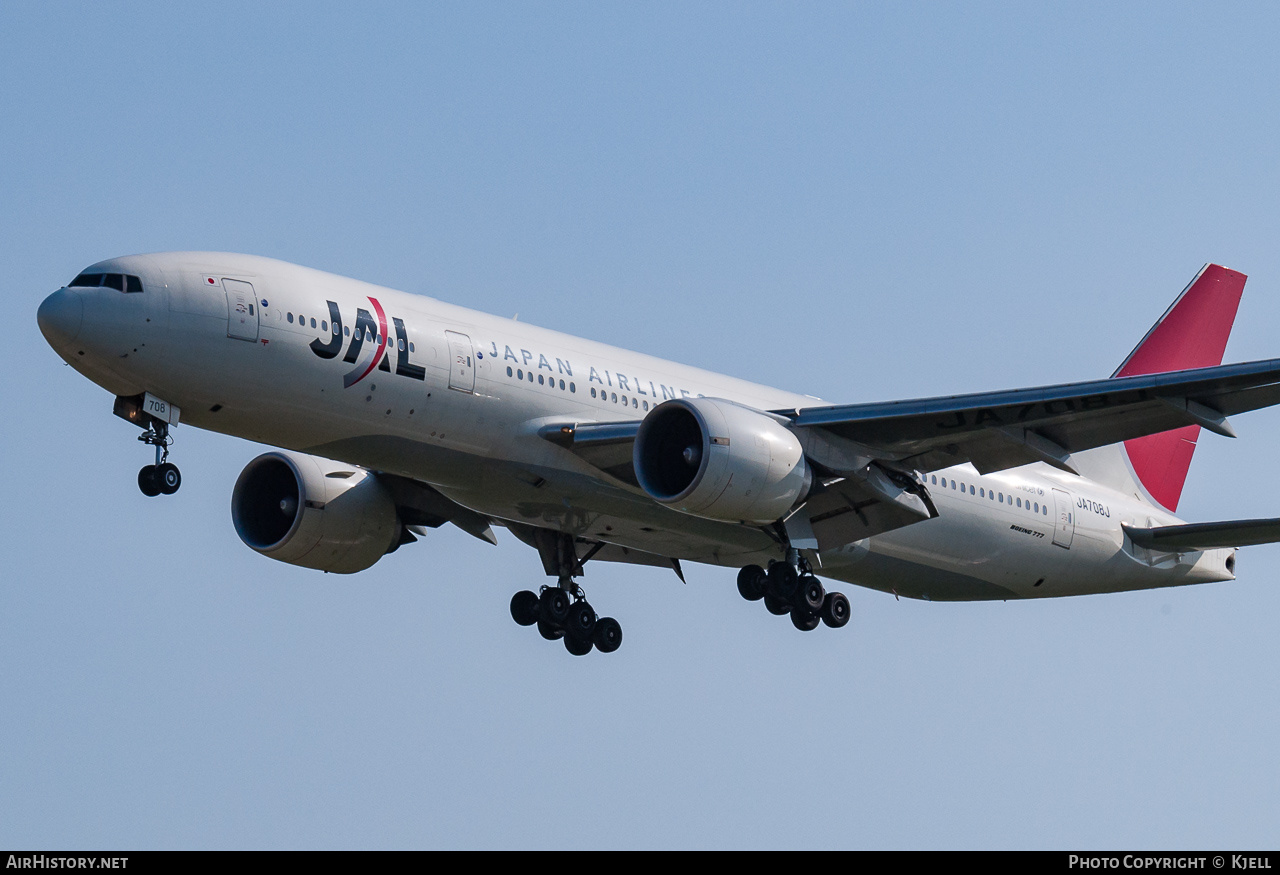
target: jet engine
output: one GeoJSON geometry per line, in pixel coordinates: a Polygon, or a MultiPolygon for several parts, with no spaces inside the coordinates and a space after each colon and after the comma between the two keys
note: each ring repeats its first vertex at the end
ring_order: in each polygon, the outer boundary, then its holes
{"type": "Polygon", "coordinates": [[[295,565],[338,573],[354,573],[372,566],[379,558],[399,546],[403,531],[393,499],[383,484],[368,470],[316,457],[294,453],[270,452],[253,459],[240,474],[232,495],[232,517],[237,534],[246,545],[265,556],[295,565]]]}
{"type": "Polygon", "coordinates": [[[768,523],[778,520],[807,495],[812,477],[797,437],[770,414],[717,398],[681,398],[659,404],[642,421],[634,444],[633,465],[640,486],[655,500],[689,514],[717,520],[768,523]]]}

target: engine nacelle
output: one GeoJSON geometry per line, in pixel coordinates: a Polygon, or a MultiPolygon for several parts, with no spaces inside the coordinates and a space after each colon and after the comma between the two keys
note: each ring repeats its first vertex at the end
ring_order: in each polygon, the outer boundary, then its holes
{"type": "Polygon", "coordinates": [[[386,488],[367,470],[317,457],[293,453],[270,452],[253,459],[240,474],[232,495],[232,516],[236,531],[245,544],[265,556],[295,565],[338,573],[353,573],[366,569],[399,544],[402,528],[392,499],[386,488]]]}
{"type": "Polygon", "coordinates": [[[683,398],[660,403],[643,419],[634,444],[633,465],[640,486],[655,500],[689,514],[718,520],[769,523],[780,519],[807,494],[812,477],[797,437],[768,414],[721,399],[683,398]]]}

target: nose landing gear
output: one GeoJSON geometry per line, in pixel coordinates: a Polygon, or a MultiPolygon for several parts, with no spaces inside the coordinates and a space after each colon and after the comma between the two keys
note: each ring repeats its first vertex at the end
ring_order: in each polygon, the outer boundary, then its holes
{"type": "Polygon", "coordinates": [[[144,495],[152,497],[162,494],[169,495],[177,492],[181,484],[181,474],[176,465],[167,461],[169,453],[168,448],[174,441],[169,434],[168,424],[154,419],[152,425],[137,439],[155,447],[155,464],[145,466],[138,471],[138,486],[144,495]]]}

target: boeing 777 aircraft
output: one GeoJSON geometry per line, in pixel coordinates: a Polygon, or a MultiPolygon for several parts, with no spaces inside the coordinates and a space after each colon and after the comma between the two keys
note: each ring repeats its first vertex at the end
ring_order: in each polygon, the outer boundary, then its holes
{"type": "Polygon", "coordinates": [[[680,576],[684,560],[737,567],[739,593],[804,630],[847,623],[850,601],[819,580],[843,581],[907,597],[938,600],[1012,599],[1120,591],[1233,579],[1238,546],[1280,541],[1280,519],[1185,524],[1174,515],[1200,429],[1234,437],[1227,416],[1280,403],[1280,360],[1220,365],[1246,276],[1216,265],[1205,266],[1109,379],[951,397],[837,405],[261,256],[183,252],[113,258],[87,268],[39,305],[39,328],[62,359],[115,396],[114,413],[139,426],[156,459],[139,471],[138,485],[147,496],[176,493],[182,479],[168,452],[179,422],[283,448],[255,457],[240,474],[231,496],[233,526],[247,546],[273,559],[329,572],[354,573],[446,522],[492,544],[499,526],[536,549],[553,584],[513,596],[512,617],[578,655],[618,648],[622,626],[592,609],[577,582],[589,560],[662,566],[680,576]]]}

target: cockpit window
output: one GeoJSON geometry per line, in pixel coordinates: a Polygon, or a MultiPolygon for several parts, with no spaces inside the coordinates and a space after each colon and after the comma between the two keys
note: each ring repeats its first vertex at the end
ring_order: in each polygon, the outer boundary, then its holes
{"type": "Polygon", "coordinates": [[[141,293],[143,289],[140,277],[133,275],[90,273],[83,273],[74,278],[68,286],[94,288],[101,286],[127,293],[141,293]]]}

